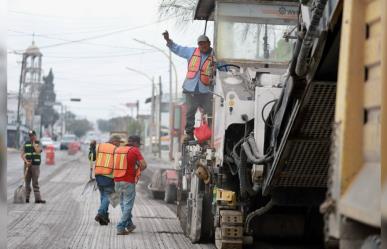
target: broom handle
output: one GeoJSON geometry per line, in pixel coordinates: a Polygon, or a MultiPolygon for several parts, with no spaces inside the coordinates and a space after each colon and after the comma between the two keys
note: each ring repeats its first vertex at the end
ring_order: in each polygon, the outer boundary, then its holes
{"type": "Polygon", "coordinates": [[[26,163],[24,166],[24,175],[22,179],[24,183],[25,186],[26,184],[26,178],[29,168],[30,167],[32,166],[28,166],[26,163]]]}

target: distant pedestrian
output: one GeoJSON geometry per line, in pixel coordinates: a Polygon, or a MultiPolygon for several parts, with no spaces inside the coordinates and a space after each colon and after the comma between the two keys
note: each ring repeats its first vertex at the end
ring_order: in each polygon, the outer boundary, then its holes
{"type": "Polygon", "coordinates": [[[41,198],[39,186],[39,179],[41,159],[41,153],[42,151],[40,143],[37,139],[35,130],[30,130],[28,134],[29,135],[29,139],[24,145],[21,152],[21,156],[24,162],[24,168],[26,188],[26,202],[29,203],[31,190],[31,180],[32,182],[32,186],[34,191],[35,203],[41,203],[43,204],[47,202],[41,198]]]}
{"type": "Polygon", "coordinates": [[[129,136],[127,145],[117,148],[114,155],[115,159],[114,172],[115,190],[120,196],[120,203],[122,214],[121,218],[117,226],[117,235],[127,235],[137,227],[133,224],[132,213],[136,192],[136,184],[139,179],[140,173],[142,171],[147,167],[147,165],[139,149],[140,143],[140,136],[129,136]]]}
{"type": "Polygon", "coordinates": [[[96,215],[95,220],[101,224],[99,225],[106,225],[110,222],[108,210],[109,204],[109,195],[114,192],[113,168],[114,164],[114,157],[113,159],[115,149],[120,145],[121,139],[119,136],[112,136],[108,143],[98,144],[96,148],[95,174],[97,184],[100,194],[100,206],[98,210],[98,214],[96,215]]]}

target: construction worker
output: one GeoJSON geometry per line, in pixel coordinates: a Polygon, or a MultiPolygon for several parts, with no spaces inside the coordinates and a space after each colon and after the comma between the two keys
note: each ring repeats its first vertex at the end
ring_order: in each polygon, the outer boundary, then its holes
{"type": "Polygon", "coordinates": [[[183,86],[183,92],[186,98],[186,103],[188,108],[186,116],[186,125],[185,129],[186,135],[185,141],[189,141],[194,139],[193,135],[195,120],[195,115],[198,107],[201,107],[205,114],[211,115],[212,111],[212,94],[208,91],[212,81],[214,69],[214,61],[213,50],[209,38],[204,35],[199,36],[197,40],[198,44],[198,47],[184,47],[176,44],[170,39],[168,31],[163,32],[164,39],[167,41],[167,45],[172,52],[181,57],[187,59],[188,63],[188,71],[183,86]]]}
{"type": "Polygon", "coordinates": [[[93,179],[93,164],[96,160],[96,140],[91,140],[89,148],[88,158],[90,167],[90,179],[93,179]]]}
{"type": "Polygon", "coordinates": [[[30,140],[26,141],[21,151],[21,157],[24,162],[24,168],[26,191],[26,202],[29,203],[31,190],[31,180],[32,182],[32,186],[34,191],[35,203],[40,203],[44,204],[47,202],[41,198],[39,187],[39,179],[41,159],[41,154],[42,150],[39,141],[37,140],[36,133],[33,129],[28,132],[29,139],[30,140]]]}
{"type": "Polygon", "coordinates": [[[133,223],[132,218],[132,210],[134,203],[136,192],[135,194],[136,188],[135,187],[141,172],[146,169],[147,165],[139,149],[140,143],[140,136],[130,136],[128,139],[128,143],[124,146],[116,149],[114,157],[114,172],[115,190],[120,196],[120,203],[122,214],[121,218],[117,226],[117,235],[126,235],[133,231],[136,227],[133,223]]]}
{"type": "Polygon", "coordinates": [[[96,150],[95,173],[95,177],[100,194],[100,206],[96,215],[95,220],[101,224],[99,225],[106,225],[110,222],[109,217],[108,208],[110,203],[109,199],[109,195],[114,192],[113,168],[114,164],[114,152],[119,145],[120,145],[121,139],[119,136],[115,135],[110,138],[109,143],[98,144],[96,150]]]}

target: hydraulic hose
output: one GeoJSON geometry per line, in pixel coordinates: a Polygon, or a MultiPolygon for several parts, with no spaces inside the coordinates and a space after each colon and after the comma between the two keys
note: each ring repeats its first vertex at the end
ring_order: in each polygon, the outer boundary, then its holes
{"type": "Polygon", "coordinates": [[[238,173],[240,184],[240,190],[242,197],[246,197],[246,192],[249,196],[253,196],[257,194],[258,193],[254,191],[249,180],[247,176],[247,159],[246,154],[245,154],[243,149],[241,149],[241,154],[240,158],[241,158],[239,167],[238,168],[238,173]]]}
{"type": "Polygon", "coordinates": [[[302,44],[302,39],[300,34],[299,34],[296,42],[293,56],[290,64],[289,71],[290,75],[294,77],[296,74],[295,69],[297,64],[298,56],[298,55],[300,52],[302,44]]]}
{"type": "Polygon", "coordinates": [[[232,151],[231,155],[234,160],[234,163],[239,167],[241,163],[241,160],[236,150],[237,150],[237,146],[238,147],[243,143],[244,139],[243,137],[242,139],[235,144],[232,150],[232,151]]]}
{"type": "Polygon", "coordinates": [[[250,146],[252,152],[255,157],[258,158],[260,157],[259,152],[257,147],[256,142],[253,136],[251,134],[247,139],[248,142],[250,146]]]}
{"type": "Polygon", "coordinates": [[[248,214],[246,218],[245,229],[246,233],[249,234],[251,233],[250,226],[250,222],[251,224],[252,219],[258,216],[260,216],[264,214],[270,210],[274,205],[273,201],[271,199],[266,205],[248,214]]]}
{"type": "Polygon", "coordinates": [[[314,40],[318,35],[319,30],[318,29],[319,24],[324,11],[327,0],[316,0],[312,3],[314,4],[314,9],[312,15],[311,22],[309,28],[306,33],[301,46],[300,52],[298,56],[296,68],[296,73],[300,78],[306,75],[308,68],[308,59],[314,40]]]}
{"type": "Polygon", "coordinates": [[[229,168],[231,174],[235,176],[237,173],[238,175],[238,169],[236,168],[235,170],[232,165],[233,164],[235,164],[234,158],[228,155],[225,155],[224,157],[224,161],[227,165],[229,168]]]}
{"type": "Polygon", "coordinates": [[[266,163],[271,160],[271,157],[256,158],[253,154],[251,150],[250,146],[248,142],[244,142],[242,145],[243,150],[245,153],[249,161],[254,164],[262,164],[266,163]]]}

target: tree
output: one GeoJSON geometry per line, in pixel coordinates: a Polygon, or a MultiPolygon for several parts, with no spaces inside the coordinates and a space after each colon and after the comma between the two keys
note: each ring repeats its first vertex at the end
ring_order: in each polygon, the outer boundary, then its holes
{"type": "Polygon", "coordinates": [[[100,131],[104,132],[121,131],[125,131],[129,133],[127,134],[134,134],[141,135],[143,131],[144,127],[144,124],[140,121],[129,116],[124,116],[122,117],[118,117],[112,118],[108,120],[103,120],[101,119],[97,121],[97,124],[100,131]]]}
{"type": "Polygon", "coordinates": [[[41,114],[41,124],[46,128],[50,126],[50,125],[54,125],[57,120],[59,119],[59,114],[54,110],[53,106],[56,100],[56,95],[54,89],[54,76],[52,70],[53,69],[50,69],[49,74],[43,78],[44,83],[43,84],[40,89],[39,93],[38,102],[38,112],[40,116],[41,114]]]}
{"type": "Polygon", "coordinates": [[[66,126],[66,130],[74,134],[78,137],[82,137],[83,136],[89,131],[93,129],[93,125],[86,119],[77,119],[75,114],[69,111],[65,113],[66,126]]]}
{"type": "Polygon", "coordinates": [[[106,120],[100,119],[98,120],[97,121],[97,125],[99,130],[103,132],[110,132],[111,130],[111,125],[109,121],[110,120],[106,120]]]}
{"type": "Polygon", "coordinates": [[[82,137],[83,136],[89,131],[93,129],[93,127],[91,123],[86,119],[76,119],[72,120],[66,124],[66,129],[70,132],[74,134],[78,137],[82,137]]]}
{"type": "Polygon", "coordinates": [[[176,18],[176,24],[181,25],[187,24],[188,22],[192,22],[192,17],[195,11],[197,1],[187,0],[161,0],[161,2],[159,6],[159,12],[160,18],[176,18]]]}

